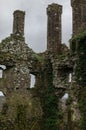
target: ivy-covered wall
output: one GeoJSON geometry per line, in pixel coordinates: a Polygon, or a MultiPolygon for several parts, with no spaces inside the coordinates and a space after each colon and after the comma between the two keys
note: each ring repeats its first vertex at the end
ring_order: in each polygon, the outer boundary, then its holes
{"type": "Polygon", "coordinates": [[[40,97],[42,108],[43,112],[42,121],[42,127],[43,125],[42,129],[45,130],[58,130],[60,123],[60,113],[58,105],[59,103],[58,104],[59,99],[58,101],[58,96],[56,96],[55,91],[56,93],[56,89],[54,85],[53,84],[53,72],[52,65],[50,59],[47,59],[45,62],[45,72],[44,70],[41,74],[43,75],[44,81],[45,81],[47,82],[43,82],[43,86],[42,91],[43,89],[42,93],[43,92],[41,96],[40,97]]]}
{"type": "Polygon", "coordinates": [[[59,116],[60,112],[59,114],[58,101],[58,97],[55,92],[56,92],[56,89],[54,85],[53,84],[53,71],[52,67],[51,60],[47,58],[45,58],[43,67],[40,72],[40,73],[37,78],[38,78],[38,81],[36,85],[37,89],[36,87],[35,90],[37,94],[40,99],[42,110],[43,114],[40,122],[41,130],[58,130],[60,122],[59,121],[59,116]]]}
{"type": "Polygon", "coordinates": [[[73,44],[74,45],[75,43],[76,48],[75,50],[77,57],[76,65],[75,70],[75,74],[77,85],[78,83],[78,88],[75,89],[78,90],[78,100],[79,106],[81,113],[80,129],[82,130],[86,130],[86,32],[84,32],[80,34],[73,38],[72,41],[73,45],[72,43],[72,48],[70,49],[74,50],[73,44]]]}

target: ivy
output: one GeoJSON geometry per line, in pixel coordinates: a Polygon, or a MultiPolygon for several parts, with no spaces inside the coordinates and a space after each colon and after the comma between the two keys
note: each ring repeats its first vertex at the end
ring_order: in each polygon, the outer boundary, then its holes
{"type": "Polygon", "coordinates": [[[43,114],[42,122],[43,130],[58,130],[60,122],[61,119],[62,121],[62,115],[59,110],[58,105],[58,98],[55,94],[56,90],[54,86],[53,85],[53,75],[52,66],[50,61],[49,58],[46,64],[46,71],[45,71],[41,74],[47,75],[47,85],[45,89],[43,91],[43,97],[41,99],[42,104],[43,114]]]}
{"type": "MultiPolygon", "coordinates": [[[[75,36],[70,39],[70,49],[71,49],[73,53],[77,51],[77,52],[83,51],[84,47],[83,49],[82,43],[83,44],[85,48],[86,44],[86,31],[85,31],[81,33],[79,33],[79,34],[75,36]],[[79,50],[80,51],[78,51],[78,50],[79,50]]],[[[85,49],[84,51],[86,51],[85,49]]]]}
{"type": "Polygon", "coordinates": [[[78,45],[77,50],[78,59],[77,64],[75,71],[76,79],[77,83],[80,87],[78,96],[78,100],[81,113],[81,124],[80,122],[81,126],[81,130],[86,130],[86,30],[84,33],[80,34],[74,38],[73,37],[72,42],[75,42],[76,45],[76,41],[78,45]]]}

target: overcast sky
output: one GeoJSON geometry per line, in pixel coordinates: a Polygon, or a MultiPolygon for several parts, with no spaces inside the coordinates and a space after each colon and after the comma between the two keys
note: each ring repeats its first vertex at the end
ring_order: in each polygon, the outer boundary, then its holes
{"type": "Polygon", "coordinates": [[[11,34],[12,33],[13,19],[13,12],[18,9],[22,10],[26,12],[25,23],[25,33],[26,43],[28,43],[29,47],[33,49],[33,50],[37,52],[41,52],[45,50],[46,49],[47,39],[46,40],[47,34],[47,20],[46,9],[48,5],[49,4],[53,3],[57,3],[63,5],[62,23],[62,42],[68,44],[68,41],[71,36],[72,32],[72,10],[70,4],[70,0],[0,0],[0,41],[11,34]]]}

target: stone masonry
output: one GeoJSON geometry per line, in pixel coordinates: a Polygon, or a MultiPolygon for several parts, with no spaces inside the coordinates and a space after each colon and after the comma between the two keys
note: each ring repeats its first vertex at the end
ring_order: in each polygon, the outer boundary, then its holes
{"type": "Polygon", "coordinates": [[[13,28],[13,34],[22,35],[23,37],[24,33],[24,22],[25,16],[25,12],[18,10],[16,11],[15,11],[13,15],[14,15],[14,19],[13,28]]]}
{"type": "Polygon", "coordinates": [[[86,12],[85,14],[86,8],[86,0],[71,0],[71,2],[73,13],[73,35],[75,35],[86,30],[86,12]]]}
{"type": "MultiPolygon", "coordinates": [[[[63,114],[63,118],[59,126],[59,130],[80,130],[80,127],[79,129],[81,115],[78,102],[78,89],[81,89],[80,88],[76,80],[77,79],[76,72],[75,70],[79,60],[79,55],[78,57],[77,49],[73,50],[73,46],[72,42],[70,50],[66,45],[61,43],[61,22],[62,6],[55,3],[49,5],[47,9],[48,20],[47,39],[47,49],[45,52],[36,54],[32,49],[31,50],[25,42],[24,33],[24,22],[25,12],[18,10],[14,12],[13,31],[13,32],[10,36],[3,40],[0,44],[0,64],[4,65],[7,67],[6,68],[3,72],[3,77],[0,81],[0,90],[3,92],[7,99],[9,99],[16,93],[23,96],[24,99],[26,97],[30,99],[29,106],[33,112],[29,111],[30,119],[38,115],[37,119],[41,118],[42,120],[43,118],[43,112],[45,109],[42,103],[45,99],[44,98],[44,94],[49,86],[50,81],[51,77],[50,74],[54,75],[53,76],[52,83],[51,83],[55,90],[57,91],[53,94],[59,98],[58,105],[59,103],[59,110],[64,113],[63,114]],[[30,88],[31,77],[30,74],[33,74],[35,77],[35,84],[33,89],[30,88]],[[63,97],[66,92],[68,95],[68,100],[61,104],[62,98],[63,97]],[[71,81],[69,81],[69,80],[71,74],[71,81]],[[63,106],[65,106],[65,110],[64,108],[63,106]]],[[[85,14],[86,6],[86,1],[84,0],[77,0],[71,0],[71,2],[73,10],[73,36],[74,36],[82,31],[86,31],[86,12],[85,14]]],[[[41,128],[41,124],[39,123],[38,122],[39,129],[36,130],[43,130],[45,129],[41,128]]],[[[78,42],[77,45],[74,45],[78,47],[78,42]]],[[[80,55],[84,55],[83,53],[80,55]]],[[[36,129],[36,127],[32,130],[36,129]]]]}
{"type": "Polygon", "coordinates": [[[61,5],[56,4],[52,3],[54,4],[48,6],[47,11],[48,18],[48,22],[47,37],[47,48],[50,52],[54,54],[55,52],[55,54],[60,53],[61,49],[61,21],[62,7],[61,5]]]}

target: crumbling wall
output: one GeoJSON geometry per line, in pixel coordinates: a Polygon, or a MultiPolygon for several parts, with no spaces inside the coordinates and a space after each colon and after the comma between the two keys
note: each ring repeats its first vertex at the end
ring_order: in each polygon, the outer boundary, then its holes
{"type": "Polygon", "coordinates": [[[13,34],[15,34],[24,36],[24,22],[25,16],[25,12],[18,10],[16,10],[13,15],[14,15],[13,26],[13,34]]]}
{"type": "Polygon", "coordinates": [[[84,0],[77,0],[79,1],[75,0],[71,0],[72,9],[73,11],[72,10],[73,18],[73,35],[77,35],[77,34],[86,30],[86,12],[85,14],[86,6],[86,1],[84,0]]]}
{"type": "MultiPolygon", "coordinates": [[[[25,120],[31,122],[25,126],[26,129],[39,130],[57,130],[55,129],[64,130],[80,130],[80,123],[83,130],[85,130],[85,124],[86,124],[85,120],[86,114],[85,99],[86,95],[85,90],[86,72],[86,67],[83,68],[85,61],[85,57],[86,53],[85,49],[86,39],[86,31],[82,34],[71,39],[70,44],[70,49],[67,48],[66,45],[61,44],[61,20],[62,6],[52,3],[54,4],[49,5],[47,9],[48,19],[48,34],[47,39],[48,41],[47,46],[47,50],[43,53],[38,54],[34,52],[29,48],[25,42],[24,35],[24,17],[25,13],[19,10],[14,12],[14,18],[13,33],[7,38],[2,41],[0,45],[0,64],[6,65],[6,69],[3,73],[3,77],[0,82],[0,88],[5,94],[7,98],[7,104],[4,105],[2,111],[2,116],[4,116],[5,122],[0,120],[1,124],[5,126],[11,130],[10,126],[8,127],[9,121],[9,114],[15,112],[16,109],[16,114],[17,118],[13,118],[12,114],[11,116],[10,124],[14,130],[18,129],[22,129],[25,122],[24,120],[20,118],[22,114],[23,114],[25,120]],[[35,75],[35,83],[34,88],[30,88],[31,77],[30,74],[35,75]],[[65,109],[61,102],[62,98],[66,92],[68,94],[68,98],[65,102],[65,109]],[[70,73],[72,76],[71,82],[69,82],[69,77],[70,73]],[[29,115],[27,119],[23,112],[26,112],[26,115],[29,115]],[[24,111],[22,110],[20,106],[24,107],[24,111]],[[22,128],[20,124],[22,120],[22,128]],[[29,112],[25,109],[28,108],[29,112]],[[15,122],[17,127],[14,126],[15,122]],[[19,113],[20,117],[17,117],[19,113]],[[21,114],[18,112],[21,111],[21,114]],[[25,102],[28,101],[28,105],[27,102],[25,102]],[[11,100],[12,97],[12,102],[11,100]]],[[[72,1],[73,11],[74,15],[73,24],[73,35],[76,35],[83,25],[85,25],[85,21],[84,16],[85,16],[83,11],[86,6],[82,4],[84,3],[79,0],[78,5],[76,1],[72,1]],[[78,15],[80,11],[80,18],[78,15]],[[77,18],[79,18],[78,20],[77,22],[77,18]]]]}
{"type": "Polygon", "coordinates": [[[74,70],[74,80],[72,86],[73,92],[76,97],[78,104],[78,105],[81,115],[80,121],[81,129],[85,130],[86,128],[86,124],[85,126],[86,122],[86,115],[85,117],[86,113],[86,104],[85,106],[86,100],[85,98],[86,94],[86,86],[85,88],[86,84],[86,67],[85,63],[86,49],[85,50],[86,46],[86,31],[78,35],[76,36],[78,37],[74,37],[71,41],[72,45],[71,48],[72,50],[75,43],[75,52],[73,49],[72,53],[76,53],[77,58],[76,59],[74,70]]]}
{"type": "Polygon", "coordinates": [[[62,10],[62,6],[54,3],[50,5],[49,5],[47,9],[48,21],[48,25],[47,29],[48,27],[47,32],[47,46],[48,52],[49,50],[52,54],[56,55],[57,53],[61,53],[61,33],[62,35],[61,30],[61,18],[62,10]]]}

